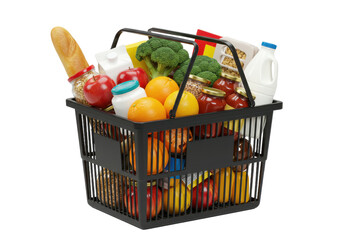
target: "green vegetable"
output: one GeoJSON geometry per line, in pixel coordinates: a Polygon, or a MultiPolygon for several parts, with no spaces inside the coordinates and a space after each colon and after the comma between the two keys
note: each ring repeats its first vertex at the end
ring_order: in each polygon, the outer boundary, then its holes
{"type": "MultiPolygon", "coordinates": [[[[192,69],[191,74],[210,80],[212,82],[211,86],[220,76],[221,72],[221,67],[219,63],[214,59],[207,56],[200,55],[198,56],[197,56],[192,69]]],[[[190,62],[190,59],[181,64],[179,69],[174,73],[174,80],[180,85],[183,80],[186,73],[186,71],[190,62]]]]}
{"type": "Polygon", "coordinates": [[[144,60],[150,72],[151,77],[154,78],[160,76],[167,76],[180,64],[184,62],[189,59],[189,55],[187,51],[183,47],[181,43],[177,42],[153,37],[147,41],[138,46],[136,53],[136,57],[138,61],[144,60]]]}

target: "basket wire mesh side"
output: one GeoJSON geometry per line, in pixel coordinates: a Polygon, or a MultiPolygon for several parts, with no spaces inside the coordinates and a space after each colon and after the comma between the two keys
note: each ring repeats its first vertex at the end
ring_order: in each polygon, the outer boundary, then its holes
{"type": "Polygon", "coordinates": [[[265,164],[268,149],[272,116],[272,112],[251,117],[230,118],[220,121],[212,122],[208,120],[200,124],[191,122],[177,126],[170,127],[166,124],[157,131],[152,131],[148,129],[129,129],[86,114],[76,111],[80,147],[84,170],[87,199],[90,205],[102,211],[142,228],[149,228],[179,222],[254,208],[258,206],[260,202],[265,164]],[[119,154],[112,156],[109,161],[119,162],[119,168],[106,167],[99,158],[98,137],[108,140],[118,149],[119,154]],[[214,163],[217,154],[211,151],[211,146],[222,139],[232,139],[232,143],[225,148],[231,149],[225,159],[226,163],[219,168],[211,167],[212,160],[214,163]],[[142,151],[146,154],[145,176],[138,178],[136,173],[140,171],[135,165],[141,158],[136,155],[137,146],[142,144],[135,139],[136,134],[142,134],[146,149],[142,151]],[[193,152],[205,153],[204,151],[211,152],[212,158],[208,158],[205,164],[202,159],[189,159],[193,152]],[[198,149],[198,144],[202,147],[208,145],[208,149],[198,149]],[[266,121],[256,121],[256,118],[262,118],[266,121]],[[138,188],[143,183],[146,187],[138,188]],[[255,128],[255,134],[250,130],[255,128]]]}

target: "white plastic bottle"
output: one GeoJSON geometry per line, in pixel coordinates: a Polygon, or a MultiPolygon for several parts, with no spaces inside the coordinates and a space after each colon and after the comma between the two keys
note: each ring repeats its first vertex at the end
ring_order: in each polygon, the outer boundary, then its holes
{"type": "Polygon", "coordinates": [[[112,102],[116,115],[126,118],[128,117],[128,112],[131,105],[137,100],[144,97],[147,97],[146,93],[144,89],[140,87],[139,82],[136,80],[131,80],[122,83],[114,87],[111,91],[113,95],[112,102]]]}
{"type": "Polygon", "coordinates": [[[270,43],[262,42],[261,49],[249,63],[245,69],[244,72],[249,85],[250,89],[256,96],[255,102],[255,106],[257,106],[272,103],[275,93],[277,85],[278,69],[278,64],[274,54],[276,47],[276,45],[270,43]],[[274,69],[272,68],[274,64],[274,69]]]}
{"type": "MultiPolygon", "coordinates": [[[[261,49],[249,63],[245,69],[244,72],[250,88],[251,92],[255,94],[256,97],[255,102],[255,106],[258,106],[272,103],[275,93],[277,85],[278,69],[278,64],[274,54],[276,47],[276,45],[266,42],[262,42],[261,49]]],[[[241,130],[241,134],[244,134],[244,128],[245,130],[245,135],[257,139],[261,138],[262,133],[265,125],[266,120],[265,117],[254,117],[247,120],[244,127],[241,130]]]]}

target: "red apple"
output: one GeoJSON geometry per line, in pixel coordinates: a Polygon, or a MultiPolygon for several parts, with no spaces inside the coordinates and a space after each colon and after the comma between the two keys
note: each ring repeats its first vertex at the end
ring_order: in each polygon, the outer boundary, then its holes
{"type": "Polygon", "coordinates": [[[111,92],[112,88],[116,85],[114,81],[109,77],[106,75],[97,75],[87,81],[84,86],[84,95],[88,103],[92,106],[94,106],[102,109],[108,107],[111,103],[112,98],[113,96],[111,92]]]}
{"type": "Polygon", "coordinates": [[[203,205],[202,203],[203,209],[206,209],[207,207],[207,203],[208,201],[208,206],[211,207],[213,203],[213,197],[215,203],[218,199],[218,187],[214,192],[214,197],[213,194],[213,189],[214,191],[213,184],[213,180],[211,179],[207,179],[204,182],[204,187],[202,182],[197,186],[193,188],[192,199],[192,208],[196,208],[201,209],[201,202],[203,201],[203,205]],[[198,198],[198,201],[196,201],[196,198],[198,198]],[[198,190],[198,195],[197,192],[197,188],[198,190]],[[200,198],[204,197],[203,198],[203,200],[200,198]],[[207,200],[207,196],[208,194],[208,198],[207,200]],[[198,204],[195,203],[197,202],[198,204]],[[203,195],[202,193],[203,191],[203,195]]]}
{"type": "Polygon", "coordinates": [[[149,80],[147,73],[141,68],[133,68],[126,70],[119,73],[117,77],[117,84],[119,84],[126,81],[133,80],[138,80],[140,87],[145,88],[149,80]]]}
{"type": "MultiPolygon", "coordinates": [[[[149,185],[147,188],[147,196],[146,217],[149,218],[151,213],[151,218],[153,218],[160,213],[160,212],[162,208],[162,193],[160,189],[158,187],[154,186],[152,187],[152,191],[151,193],[151,188],[149,185]],[[156,208],[156,200],[157,202],[157,211],[156,208]],[[157,192],[157,200],[156,197],[156,190],[157,192]],[[151,210],[150,207],[150,203],[151,205],[151,210]]],[[[138,196],[137,187],[132,186],[130,191],[130,189],[127,190],[127,196],[124,200],[125,206],[126,207],[129,214],[131,214],[131,209],[132,211],[132,215],[134,216],[138,215],[139,211],[138,204],[138,196]],[[128,205],[127,203],[127,199],[129,200],[128,205]],[[137,205],[134,208],[133,205],[137,205]]]]}

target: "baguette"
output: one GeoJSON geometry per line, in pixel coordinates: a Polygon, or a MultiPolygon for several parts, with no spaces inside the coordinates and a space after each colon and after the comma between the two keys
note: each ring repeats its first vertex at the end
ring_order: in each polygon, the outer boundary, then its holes
{"type": "Polygon", "coordinates": [[[84,69],[88,67],[89,65],[82,52],[79,46],[75,40],[70,34],[67,30],[61,27],[56,27],[51,30],[51,38],[56,51],[69,77],[74,75],[84,69]]]}

